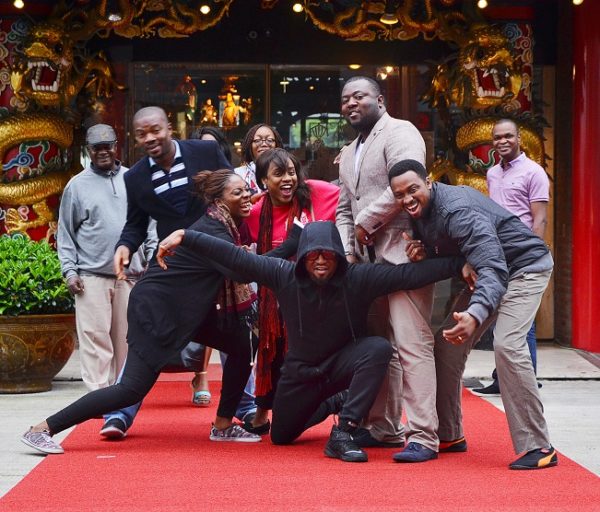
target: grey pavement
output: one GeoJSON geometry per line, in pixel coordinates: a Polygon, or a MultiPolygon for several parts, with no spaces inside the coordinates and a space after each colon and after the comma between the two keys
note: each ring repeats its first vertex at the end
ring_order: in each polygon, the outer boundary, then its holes
{"type": "MultiPolygon", "coordinates": [[[[600,439],[600,356],[541,342],[538,348],[538,376],[543,385],[541,392],[552,441],[555,447],[570,458],[600,476],[600,451],[597,444],[600,439]]],[[[39,422],[85,393],[86,389],[80,379],[78,352],[77,351],[54,381],[52,390],[44,393],[12,395],[0,395],[0,416],[2,424],[2,449],[0,453],[0,497],[4,495],[37,465],[45,456],[32,454],[31,450],[21,443],[19,439],[28,426],[39,422]]],[[[487,384],[494,366],[493,351],[474,350],[470,355],[465,373],[465,381],[471,386],[478,382],[487,384]]],[[[487,401],[502,409],[500,397],[488,397],[487,401]]],[[[69,434],[70,430],[55,436],[59,442],[69,434]]],[[[498,428],[507,428],[505,424],[498,428]]],[[[213,355],[216,359],[216,350],[213,355]]]]}

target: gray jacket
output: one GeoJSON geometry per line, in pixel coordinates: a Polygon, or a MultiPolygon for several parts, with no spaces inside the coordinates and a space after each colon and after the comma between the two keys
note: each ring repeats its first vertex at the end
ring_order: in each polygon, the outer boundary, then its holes
{"type": "MultiPolygon", "coordinates": [[[[57,247],[63,276],[67,279],[77,274],[115,277],[113,266],[114,249],[126,220],[127,208],[127,198],[123,176],[128,169],[118,163],[117,169],[109,173],[97,171],[91,167],[87,167],[69,181],[63,192],[60,205],[57,239],[57,247]]],[[[147,241],[132,258],[127,274],[132,278],[138,277],[145,268],[147,260],[153,253],[158,242],[155,231],[150,225],[147,241]]]]}
{"type": "Polygon", "coordinates": [[[477,272],[477,282],[467,311],[481,323],[498,307],[507,287],[508,280],[524,272],[541,272],[552,268],[553,262],[548,249],[543,241],[532,233],[518,218],[475,189],[465,186],[451,186],[433,182],[430,203],[420,219],[414,220],[415,238],[421,239],[425,245],[429,256],[445,256],[462,254],[477,272]]]}

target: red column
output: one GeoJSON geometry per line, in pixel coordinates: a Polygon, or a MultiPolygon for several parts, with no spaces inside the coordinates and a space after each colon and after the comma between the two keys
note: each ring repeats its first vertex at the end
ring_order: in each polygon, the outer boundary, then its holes
{"type": "Polygon", "coordinates": [[[572,343],[574,347],[600,353],[600,331],[599,327],[600,309],[600,114],[600,32],[597,27],[600,16],[600,2],[587,0],[581,5],[574,8],[573,52],[574,60],[573,91],[573,150],[572,195],[572,343]]]}

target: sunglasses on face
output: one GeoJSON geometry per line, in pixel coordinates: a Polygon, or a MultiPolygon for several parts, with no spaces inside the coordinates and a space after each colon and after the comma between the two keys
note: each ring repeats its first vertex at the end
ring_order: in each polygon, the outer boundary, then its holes
{"type": "Polygon", "coordinates": [[[114,148],[116,143],[98,143],[100,144],[89,145],[87,146],[88,150],[94,153],[96,153],[104,150],[105,151],[110,151],[114,148]]]}
{"type": "Polygon", "coordinates": [[[337,256],[334,252],[326,250],[314,250],[308,252],[305,256],[306,261],[316,261],[321,255],[326,261],[331,261],[336,260],[337,256]]]}

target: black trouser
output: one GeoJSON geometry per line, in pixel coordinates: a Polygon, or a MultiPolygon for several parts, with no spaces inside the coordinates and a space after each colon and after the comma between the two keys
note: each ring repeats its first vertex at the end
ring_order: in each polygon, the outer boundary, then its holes
{"type": "Polygon", "coordinates": [[[323,401],[338,392],[348,388],[348,396],[339,415],[340,420],[350,421],[358,424],[368,413],[376,397],[387,370],[392,354],[392,348],[387,339],[380,337],[364,337],[350,343],[336,354],[328,363],[326,368],[321,368],[324,372],[324,377],[316,381],[308,382],[302,380],[284,365],[274,401],[271,434],[272,442],[276,444],[288,444],[295,440],[304,430],[327,418],[323,401]]]}
{"type": "MultiPolygon", "coordinates": [[[[51,433],[55,434],[82,422],[116,410],[136,404],[146,396],[160,375],[138,355],[132,348],[128,354],[120,382],[111,386],[90,392],[57,413],[46,419],[51,433]]],[[[253,335],[251,343],[250,333],[247,328],[239,328],[233,331],[218,329],[216,319],[213,315],[200,327],[193,340],[229,354],[223,369],[221,397],[217,411],[218,416],[229,418],[233,417],[252,369],[250,365],[256,348],[256,339],[253,335]]]]}

